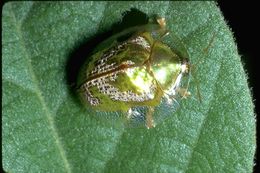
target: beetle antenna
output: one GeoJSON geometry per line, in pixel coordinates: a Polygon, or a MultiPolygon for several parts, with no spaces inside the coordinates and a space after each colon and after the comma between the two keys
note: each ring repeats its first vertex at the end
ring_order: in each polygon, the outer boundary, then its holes
{"type": "Polygon", "coordinates": [[[217,32],[216,30],[213,34],[213,35],[210,40],[209,43],[206,48],[203,49],[203,53],[199,56],[199,59],[196,63],[192,65],[192,69],[194,66],[198,66],[199,64],[203,63],[205,59],[201,58],[200,57],[201,57],[208,54],[210,48],[212,47],[214,39],[215,39],[217,32]]]}
{"type": "Polygon", "coordinates": [[[202,57],[208,54],[209,50],[213,45],[214,40],[219,29],[213,33],[213,35],[210,40],[209,43],[206,48],[203,49],[203,53],[199,56],[198,60],[195,64],[191,64],[190,70],[191,72],[191,76],[193,77],[196,84],[197,95],[200,102],[202,102],[202,98],[200,90],[199,81],[197,77],[196,68],[197,66],[205,61],[205,59],[199,57],[202,57]]]}
{"type": "Polygon", "coordinates": [[[201,104],[202,102],[202,98],[200,90],[200,88],[197,76],[196,77],[196,73],[192,74],[192,75],[196,84],[196,89],[198,98],[200,102],[201,104]]]}

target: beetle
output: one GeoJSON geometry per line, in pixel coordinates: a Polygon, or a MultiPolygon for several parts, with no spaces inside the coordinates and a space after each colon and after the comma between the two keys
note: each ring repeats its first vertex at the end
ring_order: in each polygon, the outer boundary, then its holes
{"type": "Polygon", "coordinates": [[[84,64],[80,72],[77,83],[78,92],[83,103],[91,107],[96,110],[109,112],[116,111],[126,112],[128,120],[135,119],[140,113],[134,109],[137,107],[145,107],[148,109],[144,114],[145,124],[147,128],[156,127],[153,116],[154,108],[161,104],[162,100],[166,100],[166,104],[170,105],[175,102],[178,95],[185,97],[189,96],[188,87],[183,88],[183,77],[189,77],[190,71],[190,63],[188,57],[183,56],[168,45],[163,42],[163,38],[167,37],[170,34],[166,28],[166,19],[161,17],[156,19],[156,23],[138,27],[133,27],[114,36],[99,45],[90,58],[89,62],[84,64]],[[118,41],[121,36],[130,35],[128,38],[122,41],[118,41]]]}

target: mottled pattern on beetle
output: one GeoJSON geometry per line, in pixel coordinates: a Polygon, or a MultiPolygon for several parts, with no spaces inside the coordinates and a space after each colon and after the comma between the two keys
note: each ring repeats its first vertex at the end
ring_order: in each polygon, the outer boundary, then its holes
{"type": "Polygon", "coordinates": [[[150,50],[150,45],[146,40],[144,37],[139,36],[137,37],[128,41],[131,43],[134,43],[140,45],[145,48],[145,49],[150,50]]]}
{"type": "Polygon", "coordinates": [[[148,100],[153,99],[154,95],[153,94],[156,87],[155,85],[152,85],[148,92],[140,93],[142,94],[137,94],[131,91],[126,91],[122,92],[117,88],[109,84],[105,77],[104,79],[103,77],[102,81],[102,85],[99,85],[98,88],[100,92],[107,95],[113,100],[128,102],[132,101],[133,102],[140,102],[148,100]]]}
{"type": "Polygon", "coordinates": [[[115,69],[115,63],[110,64],[106,64],[106,63],[109,59],[110,58],[120,53],[125,48],[127,44],[132,43],[140,45],[144,48],[148,50],[150,50],[150,46],[148,42],[143,37],[139,36],[135,38],[134,38],[122,43],[117,46],[111,48],[104,52],[104,53],[100,59],[96,62],[95,63],[95,68],[86,76],[90,77],[93,76],[97,74],[104,73],[111,70],[115,69]]]}
{"type": "Polygon", "coordinates": [[[105,83],[108,81],[114,81],[116,79],[117,75],[118,72],[119,74],[119,71],[115,71],[117,72],[107,74],[107,75],[94,79],[93,79],[90,81],[89,81],[83,85],[84,89],[84,93],[88,101],[91,105],[96,105],[100,104],[100,103],[99,99],[93,96],[89,90],[89,88],[96,86],[100,91],[100,87],[105,83]]]}
{"type": "Polygon", "coordinates": [[[142,94],[137,94],[131,91],[126,91],[122,92],[117,88],[109,84],[109,81],[115,81],[118,73],[123,73],[126,71],[124,70],[120,70],[103,76],[92,80],[83,85],[85,93],[85,95],[90,104],[94,106],[100,104],[100,103],[99,99],[94,97],[89,90],[90,87],[92,87],[96,86],[99,90],[100,92],[109,96],[112,100],[128,102],[132,101],[133,102],[140,102],[148,100],[153,99],[154,96],[153,93],[156,88],[156,85],[152,85],[148,92],[140,93],[142,94]]]}
{"type": "Polygon", "coordinates": [[[116,69],[115,68],[116,63],[108,64],[106,63],[109,59],[110,58],[120,53],[125,47],[125,45],[128,43],[123,43],[117,46],[118,47],[113,47],[106,51],[104,53],[100,59],[96,62],[95,63],[95,68],[91,71],[89,75],[87,75],[88,77],[95,76],[97,74],[104,73],[108,71],[116,69]]]}
{"type": "MultiPolygon", "coordinates": [[[[86,76],[91,77],[100,74],[104,73],[104,75],[100,77],[92,79],[84,84],[83,83],[84,92],[88,102],[92,105],[94,106],[100,104],[100,100],[92,95],[90,91],[89,92],[89,88],[93,87],[97,87],[100,92],[104,94],[109,96],[112,100],[128,102],[132,101],[133,102],[142,102],[148,100],[153,99],[153,93],[156,87],[155,85],[151,86],[150,92],[149,93],[145,92],[140,94],[137,94],[131,91],[126,91],[122,92],[117,88],[109,84],[110,81],[115,81],[118,73],[124,73],[127,69],[110,72],[112,70],[114,70],[120,66],[115,63],[107,64],[107,61],[112,57],[120,53],[124,49],[127,44],[137,44],[148,50],[150,49],[150,46],[148,42],[143,37],[139,36],[135,38],[122,43],[117,46],[113,47],[106,51],[104,53],[99,60],[95,62],[95,68],[86,76]]],[[[135,63],[129,60],[127,61],[123,62],[119,65],[125,64],[126,65],[132,65],[135,63]]]]}

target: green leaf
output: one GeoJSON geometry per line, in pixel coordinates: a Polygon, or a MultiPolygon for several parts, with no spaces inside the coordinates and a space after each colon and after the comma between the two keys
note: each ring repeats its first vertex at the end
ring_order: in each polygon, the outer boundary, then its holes
{"type": "Polygon", "coordinates": [[[252,172],[255,147],[255,124],[254,109],[247,81],[232,33],[226,24],[218,7],[214,2],[100,2],[59,2],[55,3],[39,2],[10,2],[5,4],[3,8],[2,48],[3,56],[2,62],[3,90],[2,107],[3,167],[6,172],[252,172]],[[80,46],[87,42],[86,49],[91,48],[104,38],[109,36],[109,31],[114,24],[122,19],[122,14],[134,7],[149,16],[157,14],[166,17],[169,31],[180,37],[188,51],[191,61],[195,64],[197,81],[191,78],[190,89],[193,96],[180,101],[180,109],[176,112],[168,112],[171,116],[153,129],[132,129],[119,125],[111,125],[109,117],[107,122],[99,119],[92,110],[85,110],[74,96],[69,86],[69,72],[67,68],[73,54],[79,55],[85,51],[77,52],[80,46]],[[199,83],[202,97],[202,104],[198,100],[196,94],[196,83],[199,83]],[[208,54],[202,52],[209,45],[208,54]],[[209,42],[215,33],[212,44],[209,42]],[[96,41],[91,42],[98,35],[96,41]]]}

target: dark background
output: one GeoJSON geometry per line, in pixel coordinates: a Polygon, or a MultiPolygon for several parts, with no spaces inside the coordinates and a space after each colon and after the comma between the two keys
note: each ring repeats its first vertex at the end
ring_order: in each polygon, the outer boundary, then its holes
{"type": "MultiPolygon", "coordinates": [[[[259,110],[257,107],[258,100],[257,95],[258,97],[259,90],[257,90],[258,86],[257,79],[257,68],[260,69],[258,61],[260,57],[260,43],[259,45],[260,40],[259,36],[260,28],[259,30],[260,21],[260,17],[259,10],[260,12],[260,7],[259,3],[255,2],[245,1],[230,1],[225,0],[221,1],[218,1],[219,6],[228,24],[234,33],[234,37],[235,37],[240,55],[246,71],[248,75],[249,88],[250,86],[254,100],[256,113],[257,115],[259,112],[259,110]]],[[[254,171],[255,173],[260,171],[258,162],[259,160],[259,154],[257,154],[255,160],[256,165],[254,171]]],[[[259,134],[257,132],[257,137],[258,139],[259,134]]]]}

